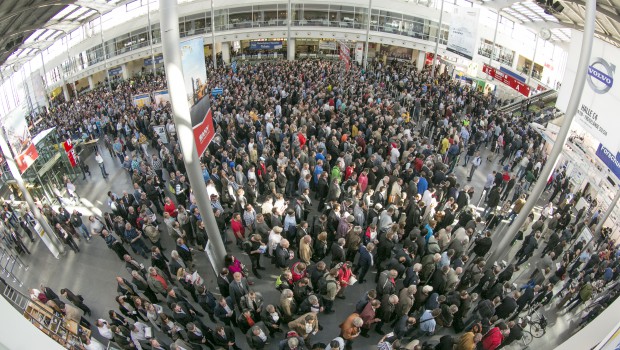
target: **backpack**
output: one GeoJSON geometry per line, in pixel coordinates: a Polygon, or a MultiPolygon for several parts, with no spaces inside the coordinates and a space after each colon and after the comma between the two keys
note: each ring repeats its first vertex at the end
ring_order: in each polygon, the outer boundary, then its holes
{"type": "Polygon", "coordinates": [[[319,279],[318,284],[319,295],[323,295],[327,294],[327,289],[328,285],[330,282],[335,284],[336,282],[333,280],[326,280],[328,273],[326,273],[319,279]]]}

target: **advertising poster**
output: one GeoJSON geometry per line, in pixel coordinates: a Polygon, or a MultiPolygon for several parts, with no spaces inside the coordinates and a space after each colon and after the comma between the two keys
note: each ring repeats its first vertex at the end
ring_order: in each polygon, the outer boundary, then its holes
{"type": "Polygon", "coordinates": [[[1,121],[1,124],[6,136],[7,141],[12,150],[18,167],[20,172],[23,173],[31,166],[38,157],[38,153],[33,143],[25,117],[26,113],[23,107],[19,107],[14,109],[3,117],[1,121]]]}
{"type": "MultiPolygon", "coordinates": [[[[614,155],[620,151],[620,140],[613,130],[618,128],[618,117],[615,108],[609,108],[620,104],[620,88],[615,82],[614,77],[615,69],[620,63],[620,49],[617,48],[594,37],[590,61],[588,67],[585,85],[580,100],[575,119],[581,126],[601,143],[614,155]]],[[[562,112],[566,112],[571,95],[576,76],[577,68],[583,33],[576,30],[572,30],[571,44],[562,85],[558,93],[556,105],[562,112]]]]}
{"type": "Polygon", "coordinates": [[[183,72],[188,101],[191,107],[198,102],[202,97],[206,95],[205,91],[207,87],[206,81],[207,77],[206,72],[206,67],[204,53],[204,48],[203,37],[181,42],[181,52],[183,72]]]}
{"type": "Polygon", "coordinates": [[[454,12],[451,17],[452,19],[450,26],[447,46],[447,50],[470,60],[472,60],[475,52],[475,47],[478,40],[477,33],[479,18],[479,9],[475,8],[455,7],[454,12]]]}
{"type": "Polygon", "coordinates": [[[132,101],[133,105],[136,107],[141,108],[145,106],[150,106],[151,104],[151,99],[149,94],[141,94],[139,95],[134,95],[132,101]]]}
{"type": "Polygon", "coordinates": [[[153,98],[155,102],[156,105],[165,104],[169,102],[170,102],[170,98],[168,90],[159,90],[153,92],[153,98]]]}
{"type": "Polygon", "coordinates": [[[184,80],[188,94],[188,100],[190,107],[190,113],[197,151],[199,156],[203,154],[207,148],[215,133],[209,99],[209,93],[206,82],[207,77],[202,38],[198,38],[187,41],[181,43],[181,51],[184,80]]]}

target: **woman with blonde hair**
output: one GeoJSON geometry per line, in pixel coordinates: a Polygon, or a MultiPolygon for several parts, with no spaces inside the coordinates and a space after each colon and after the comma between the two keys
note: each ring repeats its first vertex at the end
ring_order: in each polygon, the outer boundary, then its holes
{"type": "Polygon", "coordinates": [[[280,299],[280,309],[282,313],[283,322],[287,323],[293,320],[296,314],[297,310],[297,305],[294,299],[292,290],[288,289],[283,289],[280,299]]]}

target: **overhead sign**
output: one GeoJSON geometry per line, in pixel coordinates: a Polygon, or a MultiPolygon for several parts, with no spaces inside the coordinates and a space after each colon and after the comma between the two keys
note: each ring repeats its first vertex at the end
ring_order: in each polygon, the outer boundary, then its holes
{"type": "Polygon", "coordinates": [[[330,50],[334,51],[337,50],[337,42],[335,41],[326,41],[322,40],[320,41],[319,42],[319,50],[330,50]]]}
{"type": "Polygon", "coordinates": [[[254,41],[250,42],[250,49],[253,50],[267,50],[282,49],[283,47],[283,41],[254,41]]]}
{"type": "Polygon", "coordinates": [[[527,85],[511,76],[504,73],[486,64],[484,64],[483,68],[483,72],[487,74],[491,77],[506,85],[507,85],[518,92],[527,97],[530,95],[530,87],[527,85]]]}
{"type": "Polygon", "coordinates": [[[511,71],[504,67],[500,67],[500,71],[507,74],[524,83],[526,82],[526,78],[523,77],[517,73],[511,71]]]}
{"type": "Polygon", "coordinates": [[[601,144],[600,143],[597,149],[596,154],[614,174],[620,179],[620,153],[614,153],[601,144]]]}
{"type": "Polygon", "coordinates": [[[122,67],[117,67],[108,70],[110,76],[120,75],[122,72],[122,67]]]}
{"type": "MultiPolygon", "coordinates": [[[[160,54],[160,55],[155,56],[155,64],[159,64],[164,62],[163,55],[164,54],[160,54]]],[[[144,59],[144,66],[150,66],[153,64],[153,60],[152,57],[149,57],[144,59]]]]}
{"type": "Polygon", "coordinates": [[[478,40],[477,34],[479,19],[479,9],[475,8],[455,7],[454,12],[451,17],[451,22],[450,26],[447,46],[447,50],[470,60],[472,60],[475,52],[475,47],[478,40]]]}
{"type": "MultiPolygon", "coordinates": [[[[620,64],[620,49],[617,48],[598,39],[594,38],[589,65],[586,78],[586,82],[579,103],[575,120],[609,150],[615,155],[620,149],[620,139],[614,129],[618,128],[618,111],[613,107],[620,105],[620,86],[615,83],[614,76],[616,67],[620,64]]],[[[583,32],[572,30],[571,44],[562,85],[559,91],[556,105],[561,111],[566,112],[571,95],[576,76],[579,54],[581,47],[583,32]]]]}

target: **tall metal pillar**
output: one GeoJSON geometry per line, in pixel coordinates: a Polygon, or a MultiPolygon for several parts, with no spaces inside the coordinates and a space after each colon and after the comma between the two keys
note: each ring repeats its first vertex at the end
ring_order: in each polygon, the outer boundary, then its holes
{"type": "Polygon", "coordinates": [[[147,0],[147,9],[148,29],[149,34],[150,50],[152,62],[152,67],[154,76],[157,76],[156,66],[154,52],[153,46],[152,29],[151,23],[150,4],[150,0],[147,0]]]}
{"type": "Polygon", "coordinates": [[[160,0],[160,22],[162,37],[162,45],[167,82],[171,100],[174,122],[176,126],[189,180],[196,198],[198,207],[206,227],[208,238],[213,251],[207,253],[213,267],[217,273],[223,265],[226,252],[213,212],[210,200],[203,180],[198,154],[196,149],[185,85],[180,50],[180,39],[177,4],[177,0],[160,0]]]}
{"type": "Polygon", "coordinates": [[[532,60],[532,64],[528,73],[527,78],[527,84],[529,84],[532,76],[535,63],[536,53],[537,53],[538,39],[539,38],[538,35],[535,35],[535,44],[533,56],[532,60]]]}
{"type": "Polygon", "coordinates": [[[437,61],[437,55],[439,42],[441,34],[441,29],[443,17],[443,12],[445,0],[441,0],[441,5],[439,21],[437,34],[436,36],[434,52],[432,64],[431,75],[432,78],[436,77],[435,76],[435,65],[437,61]]]}
{"type": "Polygon", "coordinates": [[[586,12],[584,24],[584,32],[575,80],[565,115],[565,119],[561,128],[559,131],[550,154],[520,214],[509,227],[505,234],[509,237],[514,237],[526,219],[528,214],[532,211],[543,191],[565,143],[573,119],[576,113],[584,87],[592,49],[596,10],[596,0],[587,0],[586,5],[586,12]]]}
{"type": "Polygon", "coordinates": [[[43,228],[43,232],[38,233],[41,239],[48,248],[54,257],[58,259],[60,255],[65,254],[65,249],[63,243],[61,243],[46,219],[41,213],[35,204],[33,199],[25,185],[15,161],[14,157],[5,137],[4,132],[0,129],[0,149],[4,155],[12,175],[24,197],[34,217],[43,228]]]}
{"type": "Polygon", "coordinates": [[[372,4],[372,0],[369,0],[368,9],[368,15],[367,22],[366,35],[365,48],[364,55],[363,68],[365,69],[367,68],[368,60],[369,42],[369,38],[371,23],[372,4]]]}
{"type": "Polygon", "coordinates": [[[211,5],[211,28],[212,48],[212,52],[213,68],[217,70],[217,62],[216,55],[215,42],[216,44],[215,35],[215,18],[213,0],[210,1],[211,5]]]}
{"type": "Polygon", "coordinates": [[[618,190],[614,198],[605,212],[602,218],[600,219],[598,224],[597,224],[593,233],[593,237],[596,238],[600,233],[605,222],[609,217],[613,211],[614,208],[617,204],[620,199],[620,190],[618,190]]]}
{"type": "Polygon", "coordinates": [[[111,94],[112,91],[110,77],[109,72],[107,68],[107,55],[104,38],[103,32],[102,19],[102,12],[95,10],[100,13],[99,14],[100,32],[101,43],[103,52],[103,61],[104,63],[103,67],[106,73],[108,90],[111,94]]]}

